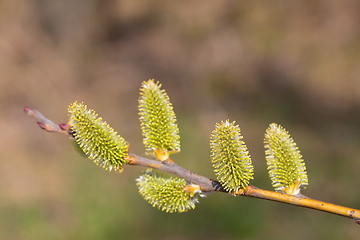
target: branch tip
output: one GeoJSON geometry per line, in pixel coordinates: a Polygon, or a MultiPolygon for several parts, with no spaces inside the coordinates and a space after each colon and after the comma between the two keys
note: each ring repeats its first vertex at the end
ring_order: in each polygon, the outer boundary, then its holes
{"type": "Polygon", "coordinates": [[[32,108],[28,107],[24,107],[24,109],[23,110],[28,114],[31,110],[32,112],[32,108]]]}

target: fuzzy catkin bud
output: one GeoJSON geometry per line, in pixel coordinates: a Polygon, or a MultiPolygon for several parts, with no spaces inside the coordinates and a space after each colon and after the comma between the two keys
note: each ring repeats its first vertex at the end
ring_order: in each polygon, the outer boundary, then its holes
{"type": "Polygon", "coordinates": [[[272,184],[276,191],[280,191],[294,195],[300,193],[300,187],[308,185],[308,181],[305,164],[301,154],[293,139],[291,138],[289,133],[281,126],[274,123],[269,126],[270,127],[266,130],[264,144],[265,142],[265,151],[269,175],[272,181],[272,184]]]}
{"type": "Polygon", "coordinates": [[[140,193],[146,201],[150,203],[153,207],[157,207],[159,210],[172,213],[177,212],[181,213],[195,208],[195,205],[198,201],[194,194],[200,192],[198,185],[194,185],[189,183],[184,179],[179,177],[169,177],[164,174],[158,173],[150,169],[141,174],[137,180],[137,184],[139,188],[140,193]]]}
{"type": "Polygon", "coordinates": [[[154,154],[157,159],[166,160],[170,153],[179,152],[180,150],[179,131],[176,122],[176,117],[168,96],[165,91],[161,89],[161,85],[159,82],[155,83],[152,79],[143,83],[140,90],[139,107],[139,112],[142,132],[143,134],[143,140],[147,154],[154,154]]]}
{"type": "Polygon", "coordinates": [[[226,190],[235,194],[240,190],[247,187],[250,179],[253,179],[253,166],[245,144],[241,139],[243,138],[240,132],[240,128],[234,122],[230,123],[229,120],[216,124],[215,129],[212,133],[210,145],[211,147],[211,159],[217,178],[226,190]]]}
{"type": "Polygon", "coordinates": [[[74,135],[76,142],[83,152],[98,165],[109,171],[113,170],[121,172],[124,164],[128,162],[128,145],[125,140],[116,133],[107,123],[102,121],[102,118],[97,116],[97,115],[92,109],[88,109],[87,106],[82,103],[75,102],[69,106],[69,115],[70,119],[69,124],[74,133],[74,135]]]}

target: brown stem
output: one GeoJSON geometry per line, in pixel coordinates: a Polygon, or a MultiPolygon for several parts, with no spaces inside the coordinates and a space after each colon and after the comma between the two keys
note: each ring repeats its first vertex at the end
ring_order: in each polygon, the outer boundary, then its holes
{"type": "Polygon", "coordinates": [[[218,191],[222,192],[226,192],[222,185],[218,181],[210,179],[201,175],[197,174],[179,166],[173,161],[169,159],[164,161],[153,160],[141,157],[133,154],[129,154],[129,165],[137,165],[144,166],[152,168],[157,169],[164,172],[170,173],[183,178],[187,180],[200,186],[201,191],[206,192],[218,191]]]}

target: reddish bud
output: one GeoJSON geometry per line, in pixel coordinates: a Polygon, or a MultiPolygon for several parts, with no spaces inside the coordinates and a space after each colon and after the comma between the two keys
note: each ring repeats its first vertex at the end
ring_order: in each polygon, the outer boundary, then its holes
{"type": "Polygon", "coordinates": [[[33,108],[28,107],[24,107],[24,111],[27,113],[28,113],[33,110],[31,109],[33,108]]]}
{"type": "Polygon", "coordinates": [[[43,129],[46,129],[45,125],[41,122],[37,122],[38,126],[43,129]]]}
{"type": "Polygon", "coordinates": [[[69,125],[65,123],[61,123],[63,124],[59,124],[59,127],[63,130],[70,130],[70,125],[69,125]]]}

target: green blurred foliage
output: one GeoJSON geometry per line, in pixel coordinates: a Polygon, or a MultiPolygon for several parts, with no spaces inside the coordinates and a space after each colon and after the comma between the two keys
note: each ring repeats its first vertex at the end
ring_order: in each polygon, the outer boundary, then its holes
{"type": "Polygon", "coordinates": [[[141,82],[153,78],[163,84],[173,104],[180,130],[182,152],[173,159],[182,166],[200,174],[215,178],[210,162],[209,138],[215,123],[228,118],[239,123],[254,165],[254,179],[251,183],[261,188],[272,189],[267,175],[263,144],[264,132],[269,123],[274,122],[282,125],[291,133],[305,160],[309,177],[309,185],[303,193],[311,197],[359,209],[360,133],[360,72],[359,67],[360,53],[359,2],[355,0],[331,1],[203,1],[62,0],[2,0],[0,4],[0,147],[0,239],[249,239],[356,239],[360,228],[351,220],[328,214],[272,202],[220,194],[213,194],[200,201],[195,210],[180,214],[169,214],[161,212],[147,204],[136,191],[135,179],[142,168],[126,167],[121,175],[107,172],[76,153],[67,138],[42,131],[21,110],[25,105],[36,108],[53,120],[60,123],[67,122],[67,105],[76,100],[85,102],[92,108],[130,143],[130,152],[141,155],[144,151],[138,117],[137,106],[141,82]]]}

